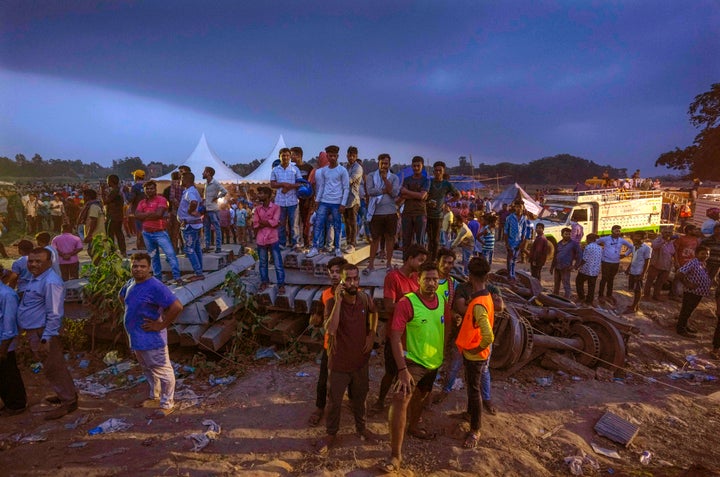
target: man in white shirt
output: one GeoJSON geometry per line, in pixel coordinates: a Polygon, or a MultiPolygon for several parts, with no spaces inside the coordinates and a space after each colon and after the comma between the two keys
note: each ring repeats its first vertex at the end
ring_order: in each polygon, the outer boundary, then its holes
{"type": "Polygon", "coordinates": [[[338,166],[339,146],[331,145],[325,148],[329,164],[322,168],[317,170],[315,177],[317,207],[313,238],[313,247],[307,255],[308,259],[319,255],[319,249],[325,241],[325,230],[328,214],[332,214],[333,224],[335,232],[334,237],[335,256],[343,256],[340,246],[340,239],[342,222],[341,217],[344,212],[349,193],[349,176],[346,168],[338,166]]]}
{"type": "Polygon", "coordinates": [[[206,166],[202,174],[207,183],[204,192],[204,204],[205,208],[204,223],[206,253],[211,251],[211,225],[215,232],[215,253],[221,253],[222,236],[218,212],[219,208],[218,200],[228,194],[227,191],[214,177],[215,171],[213,167],[206,166]]]}

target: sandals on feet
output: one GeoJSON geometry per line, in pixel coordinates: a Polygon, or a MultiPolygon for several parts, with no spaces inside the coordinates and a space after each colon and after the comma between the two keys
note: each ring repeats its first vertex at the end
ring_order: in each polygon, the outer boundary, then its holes
{"type": "Polygon", "coordinates": [[[159,409],[145,417],[148,419],[159,419],[164,418],[168,416],[173,413],[174,409],[175,408],[161,408],[159,409]]]}
{"type": "Polygon", "coordinates": [[[433,440],[437,437],[436,433],[429,431],[425,429],[416,429],[412,430],[408,429],[407,433],[411,436],[423,440],[433,440]]]}
{"type": "Polygon", "coordinates": [[[381,472],[388,473],[392,473],[399,472],[401,468],[401,463],[400,459],[396,457],[392,457],[391,459],[385,459],[380,462],[377,467],[381,472]]]}
{"type": "Polygon", "coordinates": [[[467,435],[463,444],[463,447],[467,449],[473,449],[477,447],[480,437],[480,433],[478,432],[469,432],[467,435]]]}
{"type": "Polygon", "coordinates": [[[308,424],[312,427],[314,427],[318,426],[323,416],[324,412],[324,411],[318,408],[316,408],[316,409],[310,416],[308,420],[308,424]]]}

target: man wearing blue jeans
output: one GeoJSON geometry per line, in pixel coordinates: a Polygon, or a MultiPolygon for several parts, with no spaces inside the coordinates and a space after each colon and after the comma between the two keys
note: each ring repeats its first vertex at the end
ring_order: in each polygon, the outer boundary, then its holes
{"type": "Polygon", "coordinates": [[[530,235],[532,231],[531,225],[524,214],[524,203],[520,200],[516,200],[513,204],[513,212],[506,219],[504,228],[507,257],[507,269],[511,280],[515,280],[515,267],[520,251],[523,247],[525,241],[530,235]]]}
{"type": "Polygon", "coordinates": [[[214,230],[215,234],[215,253],[221,253],[222,237],[218,212],[219,208],[218,200],[228,194],[227,191],[214,177],[215,172],[214,168],[207,166],[204,170],[202,176],[207,182],[204,193],[204,197],[205,215],[204,219],[205,237],[205,244],[207,253],[211,251],[211,226],[214,230]]]}
{"type": "Polygon", "coordinates": [[[291,163],[291,152],[289,148],[282,148],[279,153],[280,157],[280,165],[276,166],[271,172],[270,181],[270,187],[277,190],[274,202],[280,207],[279,240],[279,245],[284,248],[287,243],[288,228],[290,232],[290,246],[299,252],[298,239],[298,231],[295,222],[295,217],[298,206],[298,199],[296,191],[301,184],[296,181],[302,178],[301,172],[295,164],[291,163]]]}
{"type": "Polygon", "coordinates": [[[203,270],[203,260],[199,234],[203,226],[203,220],[198,210],[198,206],[202,200],[199,193],[194,185],[195,175],[189,171],[183,174],[181,179],[184,190],[180,202],[177,214],[178,221],[182,230],[186,256],[190,262],[195,274],[194,278],[190,280],[192,281],[204,279],[203,270]]]}
{"type": "Polygon", "coordinates": [[[178,260],[167,231],[168,223],[167,219],[168,203],[164,197],[157,194],[157,185],[155,181],[151,180],[144,183],[145,198],[138,203],[135,214],[136,218],[142,222],[142,233],[148,253],[152,258],[152,264],[153,274],[158,280],[162,280],[162,270],[160,258],[160,249],[165,253],[167,261],[171,268],[173,278],[178,285],[182,283],[178,260]]]}
{"type": "Polygon", "coordinates": [[[332,214],[334,230],[334,247],[336,256],[343,256],[340,246],[342,223],[341,217],[345,210],[345,206],[349,193],[349,176],[346,168],[338,166],[339,146],[332,145],[325,148],[329,164],[317,171],[315,176],[316,186],[316,201],[318,205],[314,227],[313,246],[306,258],[313,258],[319,254],[319,250],[325,242],[325,231],[328,214],[332,214]]]}
{"type": "Polygon", "coordinates": [[[270,202],[271,189],[268,187],[258,187],[257,196],[258,203],[255,209],[252,220],[252,226],[256,233],[256,239],[259,262],[259,271],[261,279],[261,285],[259,291],[264,291],[269,285],[269,275],[268,252],[272,253],[275,267],[279,294],[285,294],[285,275],[278,237],[278,227],[280,215],[280,208],[277,204],[270,202]]]}

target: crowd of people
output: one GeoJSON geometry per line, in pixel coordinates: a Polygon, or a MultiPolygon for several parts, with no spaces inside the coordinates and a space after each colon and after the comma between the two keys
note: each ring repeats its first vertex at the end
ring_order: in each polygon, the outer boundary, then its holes
{"type": "MultiPolygon", "coordinates": [[[[323,253],[334,255],[326,265],[331,284],[322,294],[323,310],[311,316],[311,323],[325,330],[324,350],[316,390],[316,407],[308,422],[315,427],[325,418],[326,434],[316,450],[323,454],[334,445],[339,428],[343,396],[347,390],[358,434],[365,439],[377,439],[366,427],[367,413],[383,413],[389,396],[391,453],[381,466],[389,472],[401,468],[404,436],[434,439],[432,430],[421,426],[421,416],[441,367],[445,369],[442,391],[431,398],[438,404],[450,393],[461,368],[465,369],[469,431],[462,445],[470,449],[479,443],[482,409],[492,415],[498,411],[492,399],[489,366],[492,351],[494,316],[504,308],[501,291],[488,282],[497,246],[506,249],[504,267],[511,282],[517,280],[517,263],[528,262],[532,276],[540,280],[548,264],[555,295],[591,306],[615,306],[615,278],[625,272],[634,301],[624,312],[637,313],[642,300],[675,300],[681,302],[676,332],[685,337],[697,333],[689,319],[702,298],[713,295],[720,306],[717,277],[720,266],[720,211],[711,210],[702,229],[687,224],[679,235],[669,226],[649,242],[643,233],[634,233],[631,240],[623,239],[620,225],[613,226],[610,235],[585,234],[577,222],[562,230],[561,240],[554,244],[545,237],[542,223],[535,225],[520,199],[494,212],[489,198],[463,196],[448,179],[443,161],[432,164],[432,177],[426,177],[423,157],[412,158],[412,174],[404,179],[390,172],[391,155],[378,155],[378,169],[366,175],[354,147],[347,148],[347,164],[339,164],[339,146],[330,145],[320,154],[317,168],[305,163],[302,147],[283,148],[265,187],[228,190],[216,180],[213,167],[204,167],[202,193],[193,170],[181,165],[163,191],[139,169],[130,184],[111,174],[100,188],[63,186],[53,191],[44,215],[37,190],[22,190],[20,207],[29,233],[36,241],[21,240],[17,245],[20,256],[2,275],[0,290],[0,395],[6,416],[25,411],[28,401],[15,353],[22,330],[53,391],[47,400],[55,406],[45,417],[54,420],[77,409],[77,391],[62,357],[61,329],[66,281],[78,277],[79,255],[99,234],[112,238],[122,256],[128,253],[127,237],[135,236],[137,252],[130,257],[132,278],[118,294],[126,307],[124,322],[130,345],[149,383],[149,395],[136,405],[154,410],[150,416],[165,417],[174,410],[174,375],[168,353],[166,330],[183,309],[167,285],[203,280],[203,254],[221,252],[224,242],[257,247],[262,292],[269,284],[269,258],[273,257],[279,294],[286,293],[282,251],[291,249],[311,259],[323,253]],[[368,361],[376,340],[382,342],[385,372],[371,408],[365,406],[370,393],[368,361]],[[362,290],[363,280],[384,260],[383,314],[379,314],[372,299],[362,290]],[[363,238],[371,244],[368,265],[362,269],[347,261],[363,238]],[[182,278],[176,254],[184,253],[194,270],[191,278],[182,278]],[[402,250],[403,264],[396,268],[391,262],[395,248],[402,250]],[[163,278],[161,256],[168,262],[172,275],[163,278]],[[451,274],[457,264],[463,272],[451,274]]],[[[712,342],[712,355],[720,360],[720,321],[712,342]]]]}

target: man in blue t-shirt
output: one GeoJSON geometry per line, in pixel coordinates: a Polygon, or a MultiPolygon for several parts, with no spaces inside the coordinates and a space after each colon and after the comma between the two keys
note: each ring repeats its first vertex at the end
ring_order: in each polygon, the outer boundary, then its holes
{"type": "Polygon", "coordinates": [[[134,253],[131,258],[132,279],[122,288],[119,295],[125,306],[124,325],[129,338],[130,347],[134,352],[150,387],[149,398],[139,403],[137,407],[160,407],[149,417],[158,418],[164,417],[172,413],[174,405],[175,375],[170,361],[167,343],[167,328],[171,325],[184,307],[165,284],[152,276],[151,259],[147,253],[134,253]]]}

